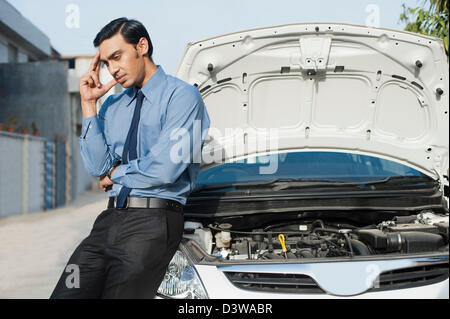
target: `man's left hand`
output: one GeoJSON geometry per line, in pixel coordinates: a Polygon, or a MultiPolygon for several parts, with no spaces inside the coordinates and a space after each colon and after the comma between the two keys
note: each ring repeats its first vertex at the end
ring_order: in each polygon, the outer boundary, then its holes
{"type": "MultiPolygon", "coordinates": [[[[105,191],[106,191],[107,186],[113,185],[115,183],[111,181],[108,176],[104,176],[103,178],[100,178],[99,184],[101,189],[105,191]]],[[[112,176],[114,172],[117,168],[116,166],[111,172],[111,176],[112,176]]]]}

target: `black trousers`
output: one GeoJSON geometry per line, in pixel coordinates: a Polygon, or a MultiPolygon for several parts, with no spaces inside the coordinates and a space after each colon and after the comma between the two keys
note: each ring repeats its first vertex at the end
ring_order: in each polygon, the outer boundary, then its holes
{"type": "Polygon", "coordinates": [[[74,298],[78,299],[99,298],[153,298],[163,279],[168,265],[176,251],[182,238],[184,223],[183,212],[164,209],[147,208],[125,209],[109,208],[102,212],[96,219],[89,236],[82,241],[72,254],[50,298],[74,298]]]}

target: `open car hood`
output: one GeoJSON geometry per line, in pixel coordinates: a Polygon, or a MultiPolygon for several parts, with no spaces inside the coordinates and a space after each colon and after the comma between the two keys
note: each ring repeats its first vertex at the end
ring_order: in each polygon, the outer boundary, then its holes
{"type": "Polygon", "coordinates": [[[436,179],[447,174],[449,156],[448,81],[448,65],[442,40],[407,32],[343,24],[314,23],[310,24],[295,24],[255,29],[228,34],[188,44],[178,68],[176,76],[200,89],[211,120],[210,137],[204,147],[202,168],[210,167],[213,153],[225,162],[253,155],[279,152],[320,150],[355,153],[380,157],[408,165],[436,179]]]}

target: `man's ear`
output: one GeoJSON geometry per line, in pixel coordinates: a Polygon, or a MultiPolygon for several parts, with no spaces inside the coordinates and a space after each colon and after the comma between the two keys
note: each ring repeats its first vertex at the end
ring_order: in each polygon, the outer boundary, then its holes
{"type": "Polygon", "coordinates": [[[149,47],[147,39],[145,37],[141,37],[139,41],[136,48],[140,56],[141,54],[142,56],[148,54],[149,47]]]}

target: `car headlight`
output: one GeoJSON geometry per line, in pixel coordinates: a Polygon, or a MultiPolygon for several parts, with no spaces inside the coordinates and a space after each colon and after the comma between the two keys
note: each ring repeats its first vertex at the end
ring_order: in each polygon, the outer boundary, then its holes
{"type": "Polygon", "coordinates": [[[158,290],[159,294],[165,297],[180,299],[207,299],[208,297],[199,277],[192,263],[182,251],[177,250],[167,268],[167,270],[163,280],[158,290]]]}

